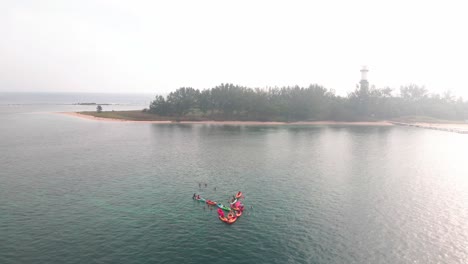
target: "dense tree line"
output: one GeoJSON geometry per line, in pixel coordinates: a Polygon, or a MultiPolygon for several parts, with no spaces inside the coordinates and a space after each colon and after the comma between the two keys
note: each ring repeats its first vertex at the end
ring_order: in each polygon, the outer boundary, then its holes
{"type": "Polygon", "coordinates": [[[178,118],[194,116],[218,120],[246,120],[269,121],[290,121],[323,120],[350,121],[388,119],[405,116],[426,116],[442,119],[461,120],[468,119],[468,103],[460,98],[456,99],[449,91],[441,95],[431,94],[423,87],[412,85],[401,87],[398,95],[393,95],[395,91],[389,88],[379,88],[365,86],[359,86],[345,97],[336,95],[334,91],[315,84],[307,87],[301,87],[297,86],[265,89],[253,88],[230,84],[222,84],[210,89],[200,90],[189,87],[182,87],[166,96],[159,95],[150,103],[149,112],[164,116],[170,116],[178,118]]]}

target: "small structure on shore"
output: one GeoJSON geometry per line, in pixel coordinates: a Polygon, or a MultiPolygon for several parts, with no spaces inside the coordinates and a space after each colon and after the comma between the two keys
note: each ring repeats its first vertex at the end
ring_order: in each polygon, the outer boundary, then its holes
{"type": "Polygon", "coordinates": [[[369,70],[368,70],[367,66],[362,66],[362,67],[361,71],[360,69],[361,75],[360,85],[361,89],[368,90],[369,88],[369,83],[367,79],[367,74],[369,70]]]}

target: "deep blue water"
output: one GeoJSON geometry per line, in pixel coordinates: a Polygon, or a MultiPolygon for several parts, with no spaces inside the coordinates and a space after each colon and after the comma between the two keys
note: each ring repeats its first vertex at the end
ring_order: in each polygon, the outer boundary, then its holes
{"type": "MultiPolygon", "coordinates": [[[[81,119],[56,113],[66,111],[81,111],[96,107],[69,105],[77,100],[66,97],[46,104],[43,100],[0,104],[0,263],[326,263],[466,263],[468,258],[468,135],[405,127],[301,126],[246,126],[159,124],[108,122],[81,119]],[[226,225],[217,219],[216,212],[191,199],[194,191],[207,198],[225,203],[238,189],[245,193],[246,212],[234,225],[226,225]],[[199,183],[207,183],[207,187],[199,188],[199,183]]],[[[95,99],[102,103],[118,103],[116,109],[140,109],[147,106],[146,96],[132,102],[122,99],[117,102],[100,95],[95,99]]],[[[14,101],[3,96],[3,102],[14,101]]]]}

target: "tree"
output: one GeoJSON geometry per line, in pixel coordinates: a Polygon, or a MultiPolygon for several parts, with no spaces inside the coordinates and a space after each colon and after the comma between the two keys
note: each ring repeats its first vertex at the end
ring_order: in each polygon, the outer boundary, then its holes
{"type": "Polygon", "coordinates": [[[96,108],[97,113],[101,113],[102,111],[102,106],[100,105],[99,104],[96,108]]]}
{"type": "Polygon", "coordinates": [[[366,85],[359,86],[346,97],[337,96],[334,91],[315,84],[305,87],[293,86],[262,89],[258,88],[254,89],[232,84],[222,84],[212,88],[200,91],[189,87],[182,87],[171,93],[165,98],[159,95],[151,103],[149,112],[165,116],[183,116],[191,112],[195,114],[200,112],[205,116],[217,119],[222,118],[226,120],[287,121],[320,120],[330,120],[351,121],[384,119],[414,115],[427,116],[444,119],[468,119],[468,102],[456,98],[449,92],[445,92],[442,96],[437,94],[431,94],[422,86],[412,85],[400,87],[400,95],[393,95],[393,90],[388,87],[382,88],[366,85]]]}
{"type": "Polygon", "coordinates": [[[420,87],[416,85],[412,84],[410,85],[401,87],[400,90],[401,97],[405,100],[414,102],[423,100],[423,99],[427,98],[428,94],[427,90],[424,86],[420,87]]]}
{"type": "Polygon", "coordinates": [[[163,116],[170,114],[170,106],[166,101],[164,97],[160,95],[156,95],[155,100],[151,102],[149,109],[149,112],[157,114],[163,116]]]}
{"type": "Polygon", "coordinates": [[[207,89],[208,90],[204,90],[200,93],[199,94],[197,102],[198,102],[198,107],[203,114],[204,116],[209,110],[213,110],[213,105],[211,95],[211,90],[207,89]]]}
{"type": "Polygon", "coordinates": [[[191,109],[197,105],[197,100],[199,96],[200,92],[190,87],[182,87],[173,92],[170,93],[167,98],[167,102],[172,108],[173,112],[179,116],[183,116],[187,114],[191,109]]]}

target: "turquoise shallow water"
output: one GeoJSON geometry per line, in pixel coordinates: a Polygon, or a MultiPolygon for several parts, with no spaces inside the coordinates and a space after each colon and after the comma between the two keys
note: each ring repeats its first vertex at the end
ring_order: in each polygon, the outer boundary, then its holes
{"type": "Polygon", "coordinates": [[[3,106],[0,116],[0,263],[220,263],[225,262],[248,263],[466,263],[468,256],[468,136],[437,131],[397,127],[289,126],[162,125],[104,122],[80,119],[49,112],[63,110],[62,106],[13,106],[3,106]],[[238,190],[245,192],[246,213],[233,225],[226,225],[217,219],[215,210],[204,209],[204,205],[191,199],[194,191],[209,199],[224,202],[238,190]],[[199,188],[199,182],[207,183],[208,187],[199,188]]]}

